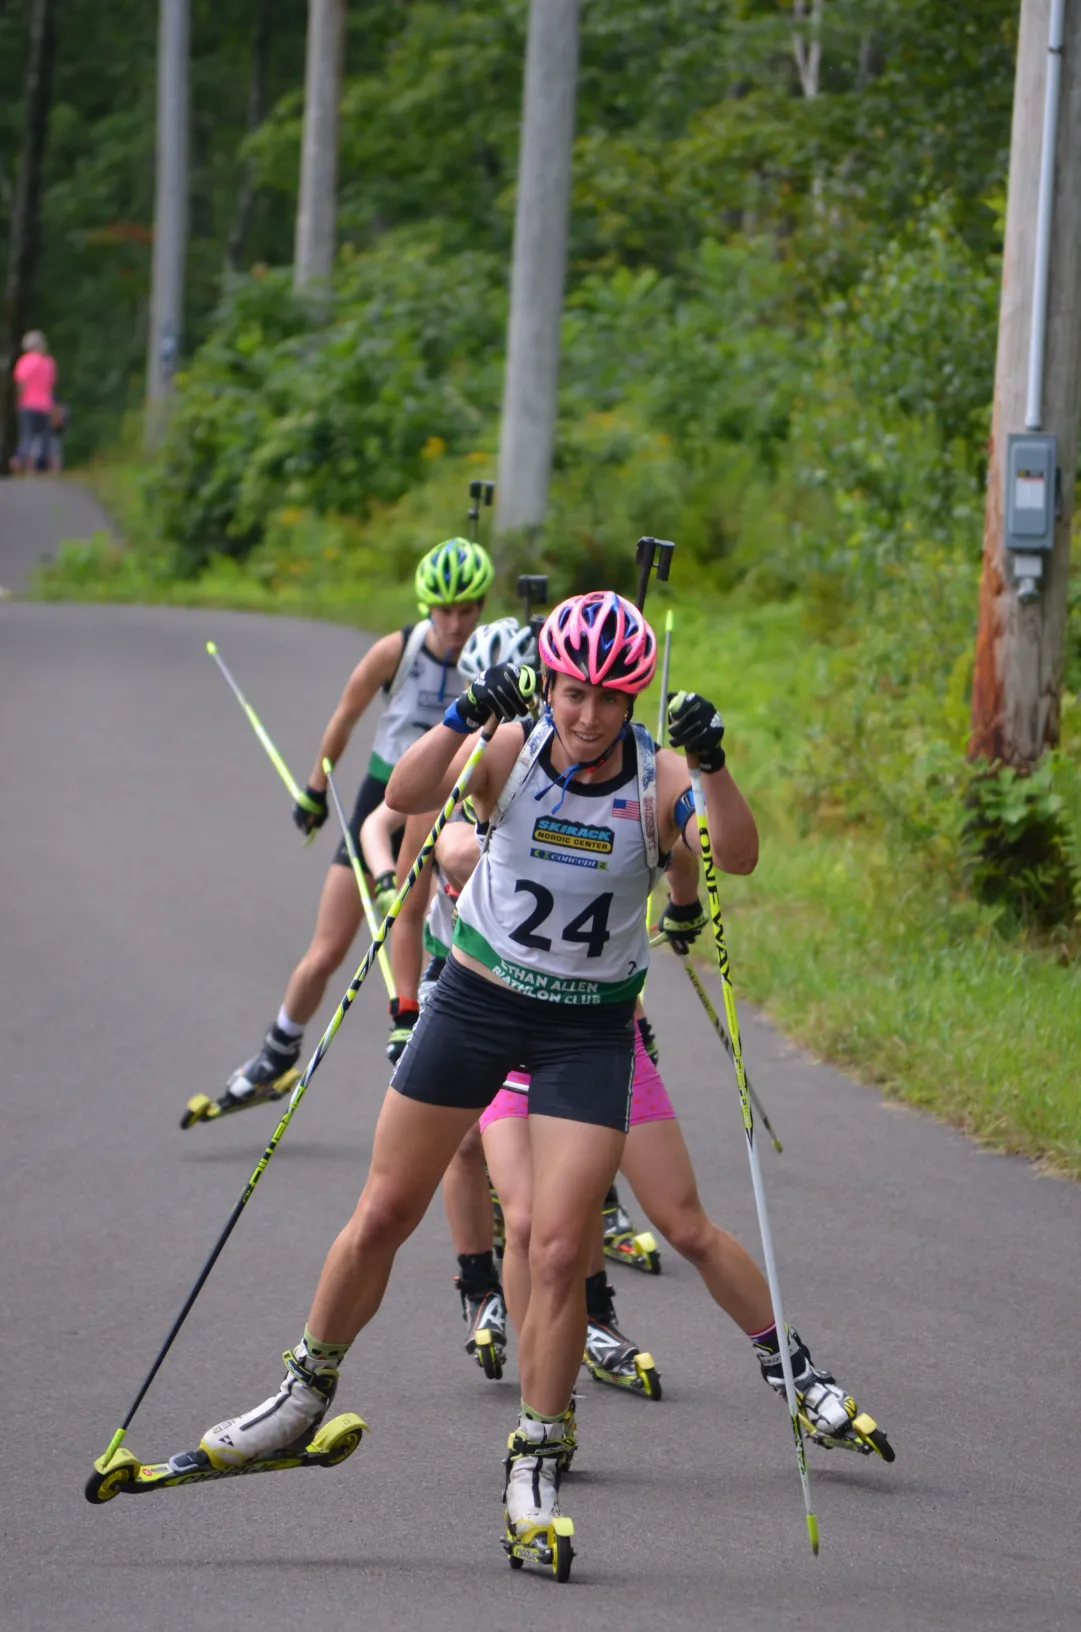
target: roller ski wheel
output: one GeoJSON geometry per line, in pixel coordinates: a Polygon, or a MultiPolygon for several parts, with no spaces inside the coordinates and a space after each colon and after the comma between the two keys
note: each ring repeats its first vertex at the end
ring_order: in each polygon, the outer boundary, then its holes
{"type": "Polygon", "coordinates": [[[656,1240],[649,1231],[635,1232],[631,1218],[619,1201],[614,1188],[609,1194],[602,1212],[604,1254],[611,1260],[625,1264],[647,1274],[656,1275],[661,1272],[661,1262],[656,1240]]]}
{"type": "Polygon", "coordinates": [[[604,1327],[590,1321],[583,1363],[596,1382],[623,1389],[659,1403],[663,1396],[660,1376],[653,1357],[648,1351],[639,1351],[619,1335],[614,1327],[604,1327]]]}
{"type": "Polygon", "coordinates": [[[661,1271],[660,1255],[655,1238],[649,1230],[638,1234],[624,1233],[604,1234],[604,1254],[608,1258],[650,1275],[659,1275],[661,1271]]]}
{"type": "Polygon", "coordinates": [[[85,1487],[86,1500],[96,1506],[109,1501],[119,1494],[139,1494],[186,1485],[293,1468],[334,1467],[348,1459],[358,1447],[368,1424],[356,1413],[342,1413],[323,1424],[304,1447],[285,1451],[232,1468],[216,1468],[204,1450],[181,1452],[162,1463],[143,1465],[127,1448],[121,1448],[109,1459],[101,1458],[94,1462],[94,1471],[85,1487]]]}
{"type": "Polygon", "coordinates": [[[228,1089],[216,1102],[204,1094],[198,1094],[190,1098],[180,1121],[181,1130],[186,1130],[201,1122],[213,1121],[257,1105],[277,1101],[289,1094],[300,1078],[300,1071],[290,1068],[273,1082],[242,1096],[235,1095],[228,1089]]]}
{"type": "Polygon", "coordinates": [[[574,1533],[573,1521],[569,1517],[557,1516],[549,1524],[532,1527],[522,1534],[515,1534],[506,1528],[501,1542],[512,1570],[521,1570],[527,1562],[550,1571],[558,1583],[566,1583],[569,1579],[573,1560],[575,1555],[572,1540],[574,1533]]]}
{"type": "Polygon", "coordinates": [[[876,1455],[888,1464],[896,1461],[896,1454],[885,1433],[868,1413],[860,1411],[851,1396],[845,1396],[845,1406],[851,1419],[848,1428],[836,1433],[828,1433],[817,1427],[800,1406],[799,1419],[804,1432],[812,1442],[826,1449],[840,1448],[865,1456],[876,1455]]]}
{"type": "Polygon", "coordinates": [[[472,1355],[489,1380],[498,1381],[502,1379],[507,1342],[506,1330],[507,1316],[502,1290],[497,1286],[480,1295],[467,1292],[460,1286],[460,1277],[454,1279],[462,1302],[462,1311],[469,1333],[465,1346],[466,1353],[472,1355]]]}

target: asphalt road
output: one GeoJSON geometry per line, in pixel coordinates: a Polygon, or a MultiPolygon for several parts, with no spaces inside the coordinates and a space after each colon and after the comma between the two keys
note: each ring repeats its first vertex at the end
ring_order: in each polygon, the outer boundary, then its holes
{"type": "MultiPolygon", "coordinates": [[[[373,1432],[343,1468],[234,1481],[88,1507],[81,1487],[125,1411],[276,1119],[270,1106],[181,1134],[177,1117],[191,1092],[214,1089],[259,1040],[306,938],[332,841],[301,851],[284,793],[203,646],[213,636],[289,761],[300,771],[364,638],[345,629],[235,614],[0,604],[0,1015],[9,1063],[0,1135],[2,1393],[6,1471],[1,1494],[0,1625],[7,1632],[341,1629],[668,1628],[819,1632],[1072,1629],[1079,1627],[1077,1412],[1079,1190],[993,1154],[802,1057],[748,1012],[745,1041],[755,1080],[788,1148],[762,1156],[787,1306],[814,1348],[892,1435],[895,1465],[809,1448],[822,1556],[809,1556],[787,1417],[760,1380],[749,1347],[669,1250],[656,1281],[612,1265],[622,1326],[658,1357],[666,1398],[654,1406],[582,1378],[579,1461],[564,1490],[580,1552],[569,1586],[507,1567],[498,1545],[502,1450],[518,1404],[514,1376],[492,1385],[464,1355],[452,1257],[437,1207],[402,1254],[385,1306],[350,1358],[338,1402],[369,1419],[373,1432]]],[[[360,1186],[386,1078],[384,994],[374,980],[353,1009],[128,1437],[145,1461],[193,1445],[208,1422],[257,1402],[278,1385],[280,1349],[297,1341],[323,1253],[360,1186]]],[[[649,986],[663,1060],[712,1213],[754,1245],[755,1219],[732,1075],[673,960],[664,956],[649,986]]],[[[7,567],[10,482],[0,484],[0,583],[7,567]]],[[[347,760],[350,797],[370,738],[365,726],[347,760]]],[[[728,926],[738,984],[739,923],[728,926]]]]}
{"type": "Polygon", "coordinates": [[[25,587],[31,568],[44,556],[54,554],[59,544],[65,540],[90,538],[97,530],[111,531],[110,523],[91,495],[74,482],[42,475],[29,478],[0,481],[0,591],[17,592],[25,587]]]}

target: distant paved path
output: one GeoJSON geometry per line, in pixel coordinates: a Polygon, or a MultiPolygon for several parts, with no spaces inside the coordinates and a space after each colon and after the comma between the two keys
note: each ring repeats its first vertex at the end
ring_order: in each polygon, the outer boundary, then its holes
{"type": "MultiPolygon", "coordinates": [[[[1047,1179],[792,1052],[769,1027],[745,1015],[747,1058],[787,1152],[762,1156],[787,1306],[815,1347],[890,1431],[899,1456],[894,1467],[809,1448],[823,1556],[808,1554],[790,1432],[742,1336],[707,1303],[695,1274],[668,1250],[656,1281],[612,1265],[622,1326],[657,1356],[666,1396],[657,1406],[581,1381],[579,1459],[564,1492],[581,1544],[570,1586],[509,1570],[498,1548],[502,1455],[518,1402],[514,1367],[494,1385],[464,1356],[452,1258],[438,1202],[403,1253],[383,1310],[349,1357],[338,1404],[368,1417],[374,1432],[341,1470],[276,1475],[87,1506],[82,1490],[276,1121],[271,1106],[181,1134],[176,1122],[189,1093],[214,1090],[260,1038],[308,932],[334,834],[302,851],[286,797],[203,646],[214,636],[290,762],[301,768],[365,636],[346,628],[228,613],[3,602],[0,617],[0,1030],[5,1047],[0,1113],[0,1341],[5,1463],[0,1509],[0,1627],[7,1632],[519,1632],[1076,1632],[1080,1626],[1078,1413],[1080,1187],[1047,1179]]],[[[376,979],[360,995],[129,1436],[147,1459],[191,1446],[204,1426],[277,1386],[281,1348],[296,1341],[323,1253],[357,1196],[386,1079],[386,999],[376,979]]],[[[732,1075],[671,956],[663,956],[648,986],[663,1059],[711,1211],[756,1249],[754,1212],[732,1075]]],[[[350,798],[372,734],[364,722],[341,773],[350,798]]],[[[728,925],[737,982],[741,922],[728,925]]],[[[348,982],[345,970],[331,984],[326,1016],[348,982]]]]}
{"type": "Polygon", "coordinates": [[[74,481],[43,476],[0,480],[0,588],[16,593],[25,587],[30,570],[43,556],[55,553],[60,543],[68,539],[87,539],[97,531],[111,531],[109,519],[90,493],[74,481]]]}

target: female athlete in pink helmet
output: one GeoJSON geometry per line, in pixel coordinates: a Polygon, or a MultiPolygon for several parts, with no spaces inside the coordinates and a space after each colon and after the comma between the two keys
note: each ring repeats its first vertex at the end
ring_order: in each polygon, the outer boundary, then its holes
{"type": "MultiPolygon", "coordinates": [[[[533,1179],[529,1301],[518,1342],[523,1402],[507,1455],[504,1546],[512,1562],[535,1561],[566,1579],[574,1525],[558,1509],[559,1472],[567,1452],[568,1411],[586,1335],[585,1273],[601,1204],[620,1164],[630,1113],[635,1037],[634,1010],[650,961],[645,907],[659,869],[677,843],[697,849],[685,762],[630,722],[634,696],[648,684],[656,665],[656,639],[636,607],[615,594],[598,593],[565,600],[547,619],[540,640],[546,710],[536,726],[526,717],[536,689],[533,671],[510,662],[492,667],[449,707],[443,721],[405,752],[391,775],[386,800],[403,813],[431,810],[445,799],[478,731],[494,713],[501,722],[469,788],[485,838],[484,851],[460,899],[451,956],[392,1079],[377,1125],[368,1179],[355,1212],[330,1249],[305,1330],[277,1397],[206,1432],[201,1447],[217,1466],[241,1465],[309,1437],[328,1407],[345,1353],[379,1307],[397,1250],[417,1226],[464,1135],[518,1066],[530,1072],[529,1129],[533,1179]]],[[[701,769],[716,863],[729,872],[750,873],[758,860],[755,822],[725,764],[722,724],[712,702],[681,692],[670,707],[671,741],[695,754],[701,769]]],[[[448,1455],[462,1450],[457,1437],[448,1439],[448,1455]]]]}

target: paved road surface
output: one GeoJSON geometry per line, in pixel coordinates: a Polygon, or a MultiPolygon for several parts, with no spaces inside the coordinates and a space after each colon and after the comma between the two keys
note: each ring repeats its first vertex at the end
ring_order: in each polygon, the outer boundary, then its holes
{"type": "MultiPolygon", "coordinates": [[[[889,1430],[899,1453],[894,1467],[810,1449],[823,1554],[810,1558],[786,1416],[762,1384],[746,1341],[707,1302],[693,1273],[668,1252],[658,1281],[612,1266],[623,1327],[658,1356],[667,1397],[657,1406],[582,1382],[580,1461],[565,1491],[580,1537],[571,1585],[508,1570],[498,1547],[502,1448],[517,1406],[513,1376],[494,1386],[464,1357],[451,1257],[437,1208],[402,1255],[385,1307],[350,1359],[339,1404],[368,1416],[374,1431],[343,1469],[232,1482],[88,1507],[81,1486],[129,1403],[274,1121],[270,1107],[182,1135],[176,1118],[191,1091],[214,1088],[256,1044],[306,937],[331,841],[300,851],[283,792],[202,645],[212,635],[298,771],[364,638],[344,629],[231,614],[4,603],[0,611],[0,911],[4,928],[0,1015],[7,1055],[0,1179],[3,1399],[7,1476],[0,1501],[4,1632],[176,1632],[510,1628],[724,1629],[728,1632],[1044,1632],[1081,1626],[1075,1404],[1081,1325],[1076,1288],[1081,1191],[990,1153],[791,1052],[769,1028],[747,1017],[747,1054],[788,1153],[762,1152],[788,1306],[815,1347],[889,1430]]],[[[297,1339],[324,1249],[356,1197],[385,1080],[383,996],[374,980],[358,1001],[129,1436],[145,1460],[194,1444],[206,1423],[256,1402],[278,1384],[280,1350],[297,1339]]],[[[751,1244],[756,1228],[733,1085],[685,982],[666,956],[650,983],[651,1010],[710,1208],[751,1244]]],[[[364,763],[365,729],[347,761],[350,785],[364,763]]],[[[729,926],[738,978],[739,924],[729,926]]]]}
{"type": "Polygon", "coordinates": [[[31,567],[45,555],[54,553],[62,540],[90,538],[96,531],[111,531],[109,520],[90,494],[74,482],[41,475],[17,480],[0,480],[0,589],[16,592],[24,588],[31,567]]]}

